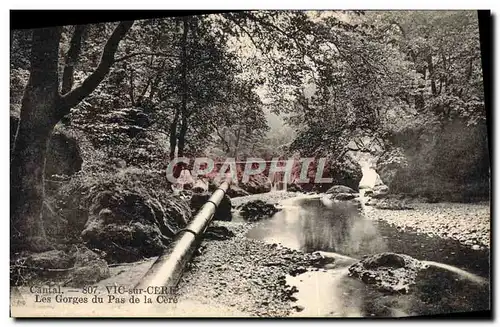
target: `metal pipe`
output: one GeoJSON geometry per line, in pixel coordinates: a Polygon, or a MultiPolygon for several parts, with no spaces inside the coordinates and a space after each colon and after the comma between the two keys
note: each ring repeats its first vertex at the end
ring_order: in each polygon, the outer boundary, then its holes
{"type": "Polygon", "coordinates": [[[217,208],[229,187],[230,183],[230,179],[226,179],[212,195],[198,212],[188,226],[180,231],[173,242],[169,246],[166,250],[153,264],[135,288],[140,289],[144,289],[150,286],[162,286],[175,287],[178,283],[185,267],[187,263],[191,258],[203,234],[211,222],[217,208]]]}

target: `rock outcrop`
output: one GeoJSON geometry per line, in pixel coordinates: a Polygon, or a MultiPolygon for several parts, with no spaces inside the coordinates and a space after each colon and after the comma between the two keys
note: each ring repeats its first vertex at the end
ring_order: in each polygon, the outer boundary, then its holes
{"type": "MultiPolygon", "coordinates": [[[[224,195],[215,212],[213,220],[224,221],[232,221],[232,214],[231,209],[232,209],[230,196],[224,195]]],[[[206,202],[207,202],[211,195],[211,193],[207,192],[200,193],[194,193],[190,200],[190,205],[194,215],[206,202]]]]}
{"type": "Polygon", "coordinates": [[[427,267],[419,261],[407,255],[388,252],[382,253],[367,257],[349,267],[349,276],[360,279],[363,282],[370,285],[382,292],[395,293],[401,293],[405,294],[410,292],[412,286],[415,285],[416,279],[420,270],[427,267]]]}
{"type": "MultiPolygon", "coordinates": [[[[50,177],[54,175],[66,175],[70,176],[81,170],[83,162],[81,150],[77,140],[73,137],[61,130],[57,130],[52,134],[46,159],[45,170],[45,176],[50,177]]],[[[13,149],[15,139],[19,122],[19,117],[10,114],[10,148],[13,149]]]]}
{"type": "Polygon", "coordinates": [[[258,194],[270,192],[272,187],[271,183],[268,178],[268,177],[263,174],[259,174],[257,175],[252,175],[250,176],[248,181],[245,182],[241,181],[238,185],[240,188],[246,191],[251,194],[258,194]]]}
{"type": "Polygon", "coordinates": [[[80,148],[76,139],[67,135],[64,133],[55,131],[53,134],[50,141],[49,149],[46,160],[45,171],[45,176],[60,175],[66,175],[70,176],[81,170],[83,161],[80,148]]]}
{"type": "Polygon", "coordinates": [[[46,221],[59,221],[57,226],[51,223],[51,237],[64,240],[79,238],[91,249],[97,249],[106,253],[104,259],[110,262],[129,262],[157,255],[161,253],[180,229],[184,228],[191,219],[192,213],[188,199],[181,195],[174,195],[169,189],[169,184],[162,172],[127,170],[114,174],[109,174],[77,175],[59,189],[52,204],[53,208],[44,212],[46,221]],[[63,217],[67,221],[63,224],[58,217],[63,217]]]}
{"type": "Polygon", "coordinates": [[[271,218],[274,214],[280,210],[273,204],[267,203],[261,200],[251,201],[246,203],[242,205],[238,208],[240,211],[240,215],[247,221],[259,221],[259,220],[271,218]]]}

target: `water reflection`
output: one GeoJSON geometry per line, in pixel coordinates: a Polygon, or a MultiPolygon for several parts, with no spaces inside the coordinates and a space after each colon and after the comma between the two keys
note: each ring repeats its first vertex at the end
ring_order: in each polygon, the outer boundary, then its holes
{"type": "Polygon", "coordinates": [[[489,286],[470,279],[460,279],[454,274],[448,270],[439,269],[431,267],[420,272],[410,294],[396,294],[382,293],[356,279],[348,277],[348,268],[344,267],[330,270],[320,271],[310,270],[303,274],[293,277],[287,277],[287,283],[296,287],[299,291],[296,295],[298,305],[304,306],[304,310],[293,314],[294,316],[311,317],[396,317],[447,314],[485,310],[490,310],[489,291],[489,286]]]}
{"type": "Polygon", "coordinates": [[[327,270],[312,270],[294,277],[288,276],[287,283],[295,286],[300,290],[296,295],[298,305],[304,306],[304,310],[295,314],[299,316],[332,317],[372,316],[379,317],[395,317],[489,310],[490,306],[489,284],[487,280],[489,267],[489,251],[474,251],[454,241],[422,235],[411,232],[403,232],[385,223],[365,219],[356,202],[341,202],[329,203],[317,195],[286,200],[282,202],[282,210],[271,219],[261,223],[247,233],[248,237],[282,245],[307,252],[322,251],[324,255],[338,257],[334,264],[327,270]],[[382,293],[358,280],[347,276],[347,266],[366,255],[378,253],[388,251],[407,254],[420,260],[439,260],[448,264],[427,261],[431,268],[423,270],[419,274],[410,294],[388,294],[382,293]],[[455,265],[481,275],[485,278],[469,273],[449,264],[455,265]]]}
{"type": "Polygon", "coordinates": [[[364,255],[382,252],[387,250],[385,239],[381,236],[373,222],[364,218],[356,202],[338,202],[331,206],[326,206],[318,196],[291,199],[282,203],[282,210],[275,215],[271,220],[262,223],[247,234],[248,238],[260,239],[268,242],[279,243],[285,246],[309,252],[319,250],[329,252],[336,252],[355,257],[360,257],[364,255]]]}

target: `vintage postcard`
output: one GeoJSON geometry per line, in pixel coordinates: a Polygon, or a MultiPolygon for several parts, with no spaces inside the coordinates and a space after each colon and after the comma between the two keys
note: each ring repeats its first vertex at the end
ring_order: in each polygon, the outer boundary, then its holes
{"type": "Polygon", "coordinates": [[[112,12],[101,22],[32,26],[12,10],[10,61],[10,317],[275,317],[372,318],[455,316],[491,317],[490,264],[490,130],[486,73],[490,58],[490,11],[454,10],[428,11],[252,10],[209,12],[143,12],[135,19],[112,12]]]}

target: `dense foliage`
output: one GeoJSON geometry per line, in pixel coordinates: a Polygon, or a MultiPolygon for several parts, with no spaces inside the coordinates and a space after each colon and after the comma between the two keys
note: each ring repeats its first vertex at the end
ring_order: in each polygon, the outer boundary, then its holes
{"type": "MultiPolygon", "coordinates": [[[[11,116],[21,116],[18,135],[14,142],[15,126],[12,134],[13,156],[21,170],[17,171],[16,194],[39,200],[43,197],[45,151],[24,151],[22,147],[44,146],[55,129],[62,129],[76,138],[83,153],[82,174],[114,174],[127,166],[148,170],[164,170],[170,159],[179,156],[233,157],[242,160],[251,157],[328,157],[326,173],[340,183],[356,188],[360,175],[356,153],[368,153],[379,159],[377,168],[392,191],[437,197],[447,190],[487,195],[489,188],[489,162],[477,14],[471,11],[409,11],[365,12],[251,11],[88,25],[68,26],[40,31],[12,31],[11,36],[11,116]],[[20,187],[28,182],[34,185],[29,195],[20,187]],[[39,41],[43,35],[52,35],[49,43],[39,41]],[[274,116],[280,117],[277,124],[270,124],[274,116]],[[22,157],[36,152],[37,158],[22,157]],[[39,165],[28,165],[30,160],[39,165]]],[[[39,205],[34,205],[28,215],[38,216],[39,205]]]]}

